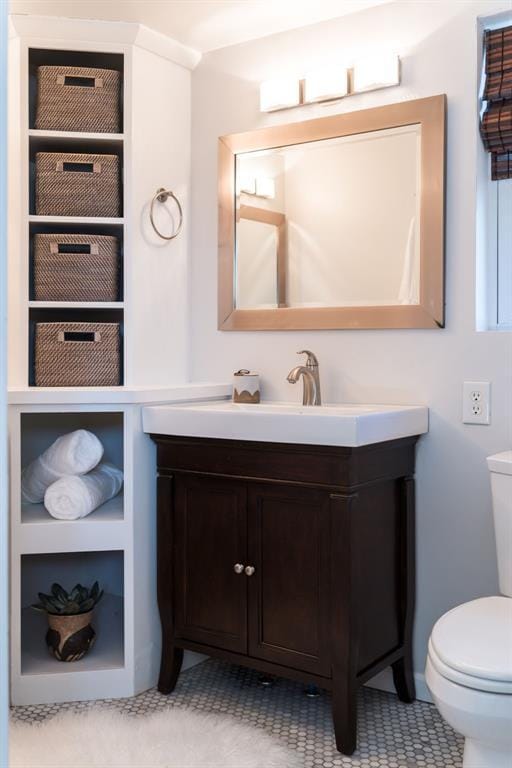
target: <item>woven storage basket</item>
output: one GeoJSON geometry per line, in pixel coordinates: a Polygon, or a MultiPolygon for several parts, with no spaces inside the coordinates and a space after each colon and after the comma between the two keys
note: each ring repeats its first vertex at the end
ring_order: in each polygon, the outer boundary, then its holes
{"type": "Polygon", "coordinates": [[[121,384],[120,343],[120,323],[98,323],[54,322],[52,323],[36,323],[35,334],[35,386],[59,387],[64,386],[117,386],[121,384]]]}
{"type": "Polygon", "coordinates": [[[36,215],[91,216],[118,217],[120,213],[119,159],[117,155],[93,154],[58,153],[38,152],[36,156],[36,215]]]}
{"type": "Polygon", "coordinates": [[[118,297],[118,242],[116,237],[99,235],[55,234],[35,234],[34,239],[34,285],[35,301],[116,301],[118,297]]]}
{"type": "Polygon", "coordinates": [[[37,105],[35,127],[39,129],[74,131],[105,132],[115,133],[121,131],[120,104],[120,93],[121,73],[114,70],[80,67],[52,66],[40,66],[37,72],[37,105]]]}

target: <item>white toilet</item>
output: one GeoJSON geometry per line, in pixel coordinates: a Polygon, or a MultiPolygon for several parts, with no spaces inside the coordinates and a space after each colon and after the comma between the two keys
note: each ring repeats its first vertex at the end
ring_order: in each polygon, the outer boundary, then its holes
{"type": "Polygon", "coordinates": [[[512,768],[512,450],[487,458],[491,481],[499,575],[499,584],[503,597],[495,596],[478,599],[456,607],[441,617],[434,626],[430,639],[426,669],[426,681],[439,712],[451,726],[465,737],[463,768],[512,768]]]}

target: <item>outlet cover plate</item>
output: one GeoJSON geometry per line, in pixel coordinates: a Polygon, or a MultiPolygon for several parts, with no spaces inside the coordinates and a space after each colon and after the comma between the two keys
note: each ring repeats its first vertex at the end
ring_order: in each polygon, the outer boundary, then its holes
{"type": "Polygon", "coordinates": [[[463,389],[463,423],[486,425],[490,424],[490,382],[464,382],[463,389]]]}

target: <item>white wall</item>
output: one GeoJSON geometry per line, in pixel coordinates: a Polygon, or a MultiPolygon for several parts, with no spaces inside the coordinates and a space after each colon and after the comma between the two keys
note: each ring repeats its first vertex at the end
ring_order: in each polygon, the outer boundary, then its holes
{"type": "Polygon", "coordinates": [[[6,163],[7,127],[6,122],[7,62],[7,5],[0,2],[0,292],[0,480],[0,768],[7,768],[8,762],[8,697],[9,693],[8,674],[8,521],[7,494],[8,483],[7,466],[7,445],[6,366],[7,362],[6,351],[6,331],[7,323],[6,290],[7,277],[6,256],[7,203],[6,186],[6,163]]]}
{"type": "Polygon", "coordinates": [[[193,335],[193,372],[195,379],[224,378],[242,366],[261,372],[264,398],[296,400],[298,392],[286,383],[286,374],[297,361],[295,351],[308,346],[319,355],[325,402],[427,403],[431,410],[430,433],[419,443],[417,465],[417,512],[418,594],[415,630],[415,666],[418,674],[423,672],[428,635],[435,620],[448,608],[472,598],[497,592],[497,573],[486,455],[510,447],[512,438],[512,335],[475,332],[475,176],[477,149],[477,15],[510,10],[510,0],[484,2],[410,0],[377,7],[354,15],[206,54],[193,75],[192,149],[193,165],[193,280],[191,316],[193,335]],[[446,92],[448,99],[448,131],[446,265],[446,328],[442,330],[223,333],[216,330],[217,143],[219,135],[446,92]],[[264,116],[258,112],[258,82],[288,71],[301,74],[309,67],[343,54],[350,60],[355,54],[391,46],[402,56],[402,87],[355,96],[335,105],[308,107],[264,116]],[[492,426],[464,426],[461,422],[461,384],[464,380],[492,381],[492,426]]]}
{"type": "MultiPolygon", "coordinates": [[[[136,46],[132,50],[132,135],[129,200],[131,206],[129,267],[127,271],[125,331],[127,342],[126,379],[130,385],[165,386],[183,383],[188,380],[188,337],[187,314],[188,290],[188,253],[187,242],[189,221],[185,217],[183,233],[173,241],[161,240],[154,232],[149,221],[149,204],[157,189],[162,187],[174,190],[186,212],[189,208],[190,154],[190,71],[159,55],[136,46]]],[[[178,224],[177,208],[171,199],[165,205],[155,204],[155,220],[162,233],[168,236],[178,224]]]]}

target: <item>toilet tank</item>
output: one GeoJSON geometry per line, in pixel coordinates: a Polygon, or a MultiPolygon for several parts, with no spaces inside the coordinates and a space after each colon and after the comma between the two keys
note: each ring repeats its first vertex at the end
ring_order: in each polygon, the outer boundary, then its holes
{"type": "Polygon", "coordinates": [[[490,473],[493,509],[500,591],[503,595],[512,597],[512,451],[508,451],[488,457],[487,461],[490,473]]]}

